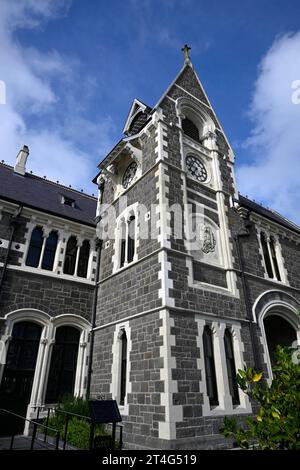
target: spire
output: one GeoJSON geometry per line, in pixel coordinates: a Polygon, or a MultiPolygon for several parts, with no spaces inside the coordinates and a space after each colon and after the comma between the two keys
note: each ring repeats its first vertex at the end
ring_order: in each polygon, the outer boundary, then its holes
{"type": "Polygon", "coordinates": [[[191,47],[186,44],[185,44],[181,50],[182,51],[184,52],[184,63],[187,64],[191,64],[191,62],[189,54],[189,50],[191,50],[191,47]]]}

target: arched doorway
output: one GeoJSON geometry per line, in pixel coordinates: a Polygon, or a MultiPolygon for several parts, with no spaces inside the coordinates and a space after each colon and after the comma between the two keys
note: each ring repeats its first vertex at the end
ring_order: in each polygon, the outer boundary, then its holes
{"type": "MultiPolygon", "coordinates": [[[[8,410],[25,417],[31,394],[42,329],[41,326],[33,322],[26,321],[22,321],[14,324],[12,332],[12,338],[9,345],[7,354],[6,363],[0,389],[0,399],[1,407],[8,410]]],[[[11,415],[2,414],[1,419],[1,429],[0,431],[2,435],[10,435],[12,432],[19,433],[23,432],[24,426],[24,421],[20,419],[11,417],[11,415]]]]}
{"type": "Polygon", "coordinates": [[[78,329],[71,326],[61,326],[56,329],[55,342],[52,353],[46,393],[46,403],[57,403],[62,396],[66,394],[73,394],[75,381],[80,332],[78,329]]]}
{"type": "Polygon", "coordinates": [[[273,368],[275,361],[275,353],[277,345],[284,346],[292,346],[292,344],[297,338],[296,330],[291,324],[291,323],[279,314],[273,313],[266,316],[263,321],[268,349],[271,365],[273,368]]]}

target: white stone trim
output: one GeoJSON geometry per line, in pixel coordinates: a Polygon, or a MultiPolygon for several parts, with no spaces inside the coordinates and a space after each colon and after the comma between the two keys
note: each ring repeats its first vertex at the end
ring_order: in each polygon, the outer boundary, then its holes
{"type": "MultiPolygon", "coordinates": [[[[232,292],[229,288],[210,284],[199,281],[194,281],[193,270],[193,259],[189,257],[186,257],[186,266],[188,269],[188,274],[187,278],[189,287],[213,292],[218,294],[227,295],[235,298],[239,298],[239,294],[237,290],[232,292]]],[[[209,264],[201,261],[200,263],[205,265],[206,263],[208,267],[216,267],[222,269],[227,273],[225,278],[228,278],[228,274],[229,270],[227,270],[221,266],[215,264],[209,263],[209,264]]]]}
{"type": "Polygon", "coordinates": [[[227,271],[227,281],[228,289],[237,297],[239,297],[239,292],[237,286],[237,278],[236,274],[233,270],[233,249],[232,242],[230,242],[231,234],[228,224],[228,220],[226,212],[227,209],[225,203],[225,197],[222,188],[221,174],[217,152],[213,152],[213,164],[215,167],[215,174],[216,182],[218,190],[216,195],[216,199],[219,212],[220,231],[221,247],[221,252],[223,253],[224,261],[224,266],[227,271]]]}
{"type": "Polygon", "coordinates": [[[114,253],[112,257],[113,269],[113,274],[117,272],[121,271],[130,265],[138,260],[137,250],[139,246],[139,216],[138,211],[139,201],[125,208],[119,215],[116,219],[114,239],[114,253]],[[134,253],[133,260],[129,263],[127,259],[128,237],[128,220],[131,215],[134,215],[135,219],[135,236],[134,253]],[[120,268],[121,252],[121,245],[122,227],[123,221],[126,225],[125,248],[125,258],[124,265],[120,268]]]}
{"type": "Polygon", "coordinates": [[[158,108],[154,114],[152,119],[153,123],[156,127],[155,136],[155,147],[154,152],[156,156],[155,162],[157,163],[164,160],[168,159],[168,151],[165,150],[164,147],[168,147],[167,136],[168,135],[167,128],[166,124],[162,121],[164,121],[164,117],[162,109],[158,108]]]}
{"type": "MultiPolygon", "coordinates": [[[[203,416],[215,416],[232,415],[246,413],[251,413],[251,405],[246,395],[239,390],[239,394],[240,404],[237,406],[233,406],[229,388],[225,351],[224,342],[224,336],[225,330],[228,325],[224,322],[213,322],[211,326],[213,334],[213,344],[215,368],[219,405],[211,408],[207,393],[203,341],[203,334],[204,328],[208,322],[199,315],[195,315],[195,319],[198,325],[198,331],[197,344],[200,350],[200,358],[197,362],[200,369],[202,379],[200,383],[200,390],[203,394],[203,416]]],[[[244,346],[242,342],[240,332],[241,326],[234,323],[231,326],[236,371],[244,368],[243,354],[244,350],[244,346]]]]}
{"type": "MultiPolygon", "coordinates": [[[[47,213],[39,211],[35,209],[24,206],[22,210],[22,218],[31,219],[28,221],[35,221],[36,225],[45,226],[50,223],[54,230],[58,231],[62,229],[67,225],[71,233],[78,234],[84,232],[87,239],[95,237],[95,227],[77,222],[71,220],[62,216],[57,216],[47,213]]],[[[19,207],[19,204],[11,203],[0,198],[1,202],[2,210],[6,212],[14,214],[15,209],[19,207]]]]}
{"type": "Polygon", "coordinates": [[[182,89],[185,93],[189,94],[194,99],[198,101],[212,111],[213,114],[215,119],[219,126],[218,130],[221,131],[228,146],[230,151],[230,157],[233,162],[234,160],[234,154],[230,144],[224,131],[220,123],[212,106],[203,86],[195,70],[193,70],[196,78],[205,97],[208,103],[208,105],[204,103],[193,95],[192,95],[186,90],[175,83],[176,82],[179,75],[176,78],[174,82],[177,87],[182,89]]]}
{"type": "MultiPolygon", "coordinates": [[[[71,281],[75,283],[81,283],[90,285],[94,285],[96,283],[95,282],[85,278],[72,275],[62,274],[58,274],[52,271],[26,266],[11,265],[7,265],[7,269],[28,273],[32,273],[32,274],[50,277],[54,278],[58,280],[66,280],[71,281]]],[[[0,262],[0,267],[1,267],[5,264],[1,263],[0,262]]]]}
{"type": "Polygon", "coordinates": [[[114,337],[112,347],[112,355],[113,357],[111,369],[111,374],[112,380],[110,386],[110,391],[112,398],[119,402],[120,400],[121,374],[121,342],[119,338],[120,332],[124,329],[126,333],[127,341],[127,359],[126,382],[126,395],[124,399],[124,405],[119,405],[119,408],[122,415],[129,415],[129,411],[128,396],[132,391],[132,386],[130,378],[131,367],[130,354],[132,350],[131,329],[129,321],[124,321],[119,323],[115,326],[114,337]]]}
{"type": "Polygon", "coordinates": [[[161,247],[167,248],[171,248],[170,238],[171,234],[171,230],[170,223],[171,215],[169,210],[166,209],[169,207],[169,202],[168,195],[169,193],[168,188],[165,183],[169,182],[169,176],[164,173],[168,170],[167,166],[163,164],[159,164],[157,169],[155,173],[155,177],[157,177],[156,187],[158,190],[158,203],[156,207],[156,214],[157,216],[156,227],[158,231],[158,241],[161,247]]]}
{"type": "Polygon", "coordinates": [[[145,111],[147,107],[146,105],[137,99],[134,99],[132,104],[126,121],[123,129],[123,133],[126,133],[128,130],[130,126],[132,121],[136,115],[140,112],[145,112],[145,111]]]}
{"type": "Polygon", "coordinates": [[[70,279],[76,281],[88,283],[93,283],[94,277],[92,271],[96,264],[91,260],[96,254],[95,247],[93,250],[93,241],[95,237],[95,231],[93,232],[93,236],[82,229],[78,232],[69,231],[73,228],[66,224],[62,227],[56,226],[52,219],[48,220],[47,222],[43,221],[35,215],[32,215],[26,224],[25,244],[23,246],[23,256],[21,262],[21,266],[9,265],[13,269],[21,268],[22,271],[38,274],[57,277],[65,279],[70,279]],[[26,261],[31,240],[32,232],[37,227],[41,227],[43,234],[43,243],[38,267],[27,266],[26,261]],[[42,269],[42,262],[47,238],[51,231],[56,231],[58,235],[58,238],[53,266],[52,271],[42,269]],[[76,237],[77,241],[77,257],[75,269],[73,275],[63,274],[63,268],[66,252],[67,240],[72,236],[76,237]],[[77,274],[78,261],[80,249],[80,241],[85,240],[90,241],[90,260],[86,278],[78,277],[77,274]],[[61,266],[59,268],[59,262],[61,262],[61,266]]]}
{"type": "Polygon", "coordinates": [[[158,274],[158,277],[161,281],[161,287],[158,292],[158,296],[162,299],[162,305],[166,305],[170,307],[175,307],[175,299],[171,298],[169,294],[169,289],[173,289],[173,280],[168,278],[168,273],[172,271],[171,263],[167,261],[167,253],[164,249],[158,253],[158,260],[161,266],[161,269],[158,274]]]}
{"type": "Polygon", "coordinates": [[[261,254],[261,263],[264,270],[264,278],[269,280],[269,279],[275,282],[282,283],[289,285],[287,271],[284,265],[284,261],[282,253],[282,250],[278,235],[273,233],[267,229],[257,226],[257,234],[260,256],[261,254]],[[267,243],[269,259],[270,261],[273,274],[273,277],[269,277],[263,253],[262,245],[261,240],[261,235],[264,234],[266,238],[266,243],[267,243]],[[276,273],[273,260],[271,253],[270,242],[270,237],[272,237],[274,242],[275,254],[280,275],[281,280],[277,279],[276,273]]]}
{"type": "MultiPolygon", "coordinates": [[[[5,315],[6,322],[6,326],[2,341],[5,340],[7,354],[9,343],[6,339],[11,337],[14,325],[21,321],[27,321],[39,324],[42,328],[40,341],[30,399],[27,409],[27,413],[26,417],[29,418],[34,415],[36,406],[42,406],[44,402],[46,391],[49,371],[51,362],[52,346],[55,340],[56,329],[60,326],[67,325],[71,326],[80,330],[79,348],[77,361],[74,390],[74,396],[83,396],[85,392],[84,381],[87,371],[86,359],[88,352],[86,347],[91,325],[87,320],[79,316],[70,314],[52,317],[44,312],[36,309],[19,309],[5,315]]],[[[28,426],[25,426],[25,432],[28,432],[28,426]]]]}
{"type": "Polygon", "coordinates": [[[300,320],[298,312],[296,308],[287,302],[275,298],[269,301],[258,314],[258,319],[256,318],[255,311],[256,306],[258,302],[266,293],[266,291],[257,298],[253,308],[254,316],[258,322],[261,333],[261,343],[263,346],[264,354],[264,360],[267,366],[268,374],[268,383],[270,384],[273,378],[273,376],[269,352],[265,330],[264,323],[264,319],[268,316],[275,315],[280,316],[286,321],[291,324],[295,331],[297,338],[298,345],[300,342],[300,320]]]}
{"type": "MultiPolygon", "coordinates": [[[[269,233],[279,235],[284,238],[286,238],[292,241],[298,246],[300,243],[300,233],[297,233],[286,227],[281,225],[273,220],[267,219],[256,213],[252,211],[250,216],[252,221],[256,224],[258,228],[269,233]]],[[[295,229],[299,229],[299,227],[295,225],[295,229]]],[[[292,222],[288,220],[289,223],[293,224],[292,222]]]]}
{"type": "Polygon", "coordinates": [[[160,379],[164,381],[165,386],[164,391],[161,395],[161,405],[165,407],[165,421],[159,423],[159,438],[169,440],[176,438],[176,422],[183,422],[183,409],[182,405],[173,405],[173,394],[178,391],[177,381],[172,379],[172,369],[176,369],[176,359],[171,354],[171,347],[175,345],[175,336],[171,334],[171,329],[174,325],[174,320],[170,318],[170,315],[167,309],[165,309],[160,311],[160,318],[163,323],[160,329],[160,334],[163,338],[163,344],[160,348],[160,357],[162,357],[164,361],[164,367],[160,369],[160,379]]]}

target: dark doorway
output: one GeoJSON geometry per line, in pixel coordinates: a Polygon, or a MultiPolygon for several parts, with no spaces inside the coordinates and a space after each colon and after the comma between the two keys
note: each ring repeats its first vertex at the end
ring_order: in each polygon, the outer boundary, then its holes
{"type": "Polygon", "coordinates": [[[277,345],[284,346],[291,346],[293,342],[297,339],[295,330],[290,323],[280,316],[275,314],[267,317],[264,321],[265,332],[267,341],[271,365],[273,368],[275,361],[275,353],[277,345]]]}
{"type": "MultiPolygon", "coordinates": [[[[15,324],[12,333],[12,338],[9,345],[3,377],[0,389],[0,407],[26,417],[27,406],[30,400],[35,369],[39,346],[42,327],[32,322],[20,322],[15,324]]],[[[2,436],[14,433],[23,433],[25,422],[22,420],[3,413],[2,412],[0,428],[0,433],[2,436]]]]}
{"type": "Polygon", "coordinates": [[[57,403],[64,394],[73,394],[74,389],[79,342],[80,332],[76,328],[68,326],[62,326],[57,329],[56,333],[55,342],[52,353],[46,396],[46,403],[57,403]]]}

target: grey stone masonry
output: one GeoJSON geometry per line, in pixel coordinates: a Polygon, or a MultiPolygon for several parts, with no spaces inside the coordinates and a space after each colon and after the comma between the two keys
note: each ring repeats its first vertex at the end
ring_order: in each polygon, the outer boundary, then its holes
{"type": "Polygon", "coordinates": [[[0,308],[1,316],[20,309],[36,309],[52,316],[67,314],[79,315],[90,321],[92,309],[92,304],[93,286],[77,282],[64,280],[21,271],[16,271],[9,269],[6,274],[0,298],[0,308]]]}
{"type": "MultiPolygon", "coordinates": [[[[266,378],[271,378],[270,356],[264,324],[265,316],[280,315],[291,325],[299,336],[300,327],[296,312],[300,305],[300,258],[299,241],[300,233],[258,213],[241,209],[234,177],[234,155],[218,120],[192,67],[188,63],[152,111],[150,119],[138,136],[131,136],[132,154],[141,173],[120,193],[128,198],[124,210],[140,203],[145,205],[150,214],[148,220],[155,229],[152,239],[136,239],[134,259],[126,265],[120,266],[120,238],[105,242],[101,257],[101,270],[99,283],[93,364],[92,392],[120,400],[121,359],[120,332],[125,331],[127,339],[127,356],[126,397],[121,409],[124,425],[125,444],[129,448],[166,449],[225,448],[231,445],[220,436],[219,431],[225,416],[234,416],[239,420],[256,410],[240,392],[238,405],[233,400],[224,339],[225,331],[230,332],[236,369],[251,365],[263,369],[266,378]],[[203,229],[207,237],[194,252],[189,246],[186,204],[203,208],[203,229]],[[208,394],[207,361],[202,332],[206,326],[211,333],[213,358],[215,364],[218,405],[211,406],[208,394]],[[259,235],[263,229],[274,244],[269,247],[274,276],[269,278],[259,235]],[[207,170],[207,178],[197,178],[189,168],[185,158],[190,155],[198,158],[207,170]],[[175,212],[168,213],[168,207],[182,208],[184,224],[181,236],[175,230],[175,212]],[[182,119],[190,119],[199,131],[199,139],[184,135],[182,119]],[[276,280],[276,261],[281,278],[276,280]],[[149,212],[154,203],[156,210],[149,212]]],[[[109,174],[105,168],[104,175],[106,180],[102,202],[112,204],[120,217],[118,205],[120,190],[112,185],[109,174]]],[[[128,158],[121,153],[114,160],[114,178],[122,178],[122,158],[128,158]]]]}

